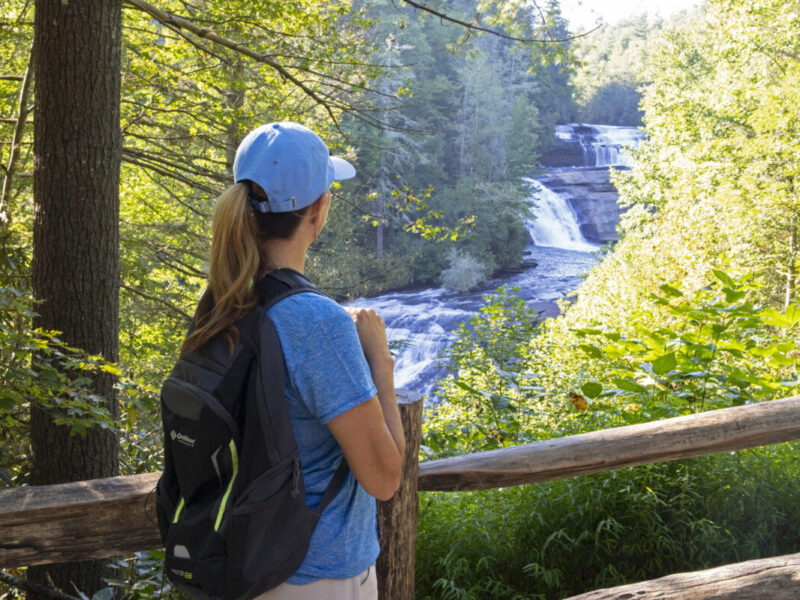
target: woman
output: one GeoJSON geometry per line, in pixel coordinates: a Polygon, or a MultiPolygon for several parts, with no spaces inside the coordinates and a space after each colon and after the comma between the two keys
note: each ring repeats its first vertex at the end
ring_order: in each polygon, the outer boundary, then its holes
{"type": "MultiPolygon", "coordinates": [[[[373,310],[346,310],[328,298],[308,291],[285,298],[267,310],[277,329],[285,359],[285,392],[302,462],[308,505],[314,508],[344,455],[351,470],[332,503],[323,512],[303,564],[287,582],[260,596],[257,600],[346,599],[377,598],[374,563],[379,551],[374,498],[389,499],[399,485],[405,442],[394,390],[393,365],[382,320],[373,310]]],[[[330,155],[324,143],[314,132],[294,122],[266,124],[249,133],[239,146],[234,163],[234,185],[221,195],[214,212],[208,298],[217,302],[201,301],[196,314],[197,327],[185,341],[183,351],[197,348],[214,335],[224,334],[234,322],[256,304],[252,283],[274,269],[292,269],[302,274],[307,250],[325,224],[331,201],[330,183],[356,175],[352,165],[330,155]]]]}

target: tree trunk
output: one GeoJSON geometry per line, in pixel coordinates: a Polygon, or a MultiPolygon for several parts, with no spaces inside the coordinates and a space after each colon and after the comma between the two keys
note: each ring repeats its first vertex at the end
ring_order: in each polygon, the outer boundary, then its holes
{"type": "Polygon", "coordinates": [[[30,86],[32,79],[32,53],[31,53],[21,85],[18,104],[18,116],[11,142],[9,159],[5,171],[2,188],[0,192],[0,235],[7,229],[11,219],[9,208],[12,192],[12,188],[25,127],[29,111],[30,86]]]}
{"type": "MultiPolygon", "coordinates": [[[[119,177],[121,153],[120,106],[121,0],[37,0],[35,7],[34,44],[35,97],[34,128],[34,239],[32,278],[34,296],[41,300],[34,326],[62,332],[61,341],[116,362],[118,355],[119,231],[119,177]]],[[[117,438],[113,432],[93,429],[84,437],[72,436],[68,428],[55,425],[49,414],[33,405],[31,413],[32,485],[42,485],[112,476],[118,473],[117,438]]],[[[76,588],[90,595],[102,587],[102,562],[83,562],[30,568],[29,580],[47,585],[49,576],[57,587],[73,594],[76,588]]],[[[95,393],[107,399],[109,412],[115,417],[119,414],[111,375],[101,375],[95,379],[95,393]]]]}
{"type": "Polygon", "coordinates": [[[784,308],[787,309],[793,303],[797,275],[796,270],[797,240],[797,226],[796,221],[793,217],[791,224],[789,254],[787,267],[785,297],[784,308]]]}
{"type": "Polygon", "coordinates": [[[240,126],[239,111],[245,102],[245,96],[243,83],[245,78],[242,62],[238,61],[231,67],[231,85],[224,93],[224,102],[227,110],[226,141],[226,170],[225,175],[230,178],[229,182],[233,184],[233,166],[237,149],[243,138],[240,126]]]}
{"type": "MultiPolygon", "coordinates": [[[[377,213],[376,250],[376,259],[382,259],[384,251],[384,229],[385,207],[388,202],[389,190],[386,168],[386,150],[381,148],[380,155],[379,182],[380,188],[378,200],[377,213]]],[[[382,128],[381,133],[385,132],[382,128]]]]}

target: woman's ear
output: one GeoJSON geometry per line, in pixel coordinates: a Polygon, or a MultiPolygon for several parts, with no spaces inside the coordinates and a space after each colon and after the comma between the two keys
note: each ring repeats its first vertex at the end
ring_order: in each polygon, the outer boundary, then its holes
{"type": "Polygon", "coordinates": [[[316,200],[311,206],[311,215],[314,220],[326,219],[328,210],[330,206],[331,198],[330,191],[327,191],[316,200]]]}
{"type": "Polygon", "coordinates": [[[314,238],[316,239],[326,222],[331,200],[330,190],[328,190],[321,196],[310,206],[309,217],[309,221],[314,229],[314,238]]]}

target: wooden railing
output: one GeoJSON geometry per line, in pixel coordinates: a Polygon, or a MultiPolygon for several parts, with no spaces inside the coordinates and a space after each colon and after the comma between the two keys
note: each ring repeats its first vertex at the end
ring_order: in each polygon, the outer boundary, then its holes
{"type": "Polygon", "coordinates": [[[493,488],[548,481],[609,470],[773,444],[800,438],[800,397],[699,413],[680,417],[604,430],[456,457],[420,463],[419,489],[426,491],[461,491],[493,488]]]}
{"type": "MultiPolygon", "coordinates": [[[[800,396],[640,424],[417,464],[421,423],[421,402],[408,398],[400,407],[408,440],[404,482],[392,501],[378,503],[383,537],[378,569],[382,600],[404,600],[413,598],[413,553],[416,530],[417,490],[462,491],[547,481],[619,468],[766,445],[800,439],[800,396]]],[[[50,486],[18,488],[0,492],[0,567],[41,564],[112,556],[161,546],[155,522],[152,493],[159,473],[146,474],[50,486]]],[[[739,579],[728,595],[715,591],[713,598],[766,598],[777,600],[800,598],[800,554],[744,563],[627,586],[639,591],[635,594],[621,588],[592,592],[575,598],[583,600],[624,597],[693,599],[711,598],[721,577],[733,576],[739,579]],[[761,595],[736,595],[736,584],[770,591],[761,595]]]]}

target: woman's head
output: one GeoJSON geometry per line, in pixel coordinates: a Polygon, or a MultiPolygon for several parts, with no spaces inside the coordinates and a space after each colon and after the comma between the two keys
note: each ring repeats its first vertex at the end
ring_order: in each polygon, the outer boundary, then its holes
{"type": "Polygon", "coordinates": [[[271,240],[292,240],[302,225],[322,228],[315,223],[321,219],[323,224],[327,205],[326,195],[332,181],[350,178],[356,171],[347,161],[331,156],[321,138],[302,125],[286,122],[263,125],[247,135],[238,148],[234,164],[234,184],[218,198],[212,222],[212,237],[208,287],[198,306],[195,316],[195,329],[182,346],[182,352],[197,348],[216,335],[230,332],[232,341],[236,336],[232,324],[252,307],[257,300],[253,291],[253,279],[275,268],[269,257],[268,246],[271,240]]]}
{"type": "Polygon", "coordinates": [[[320,137],[309,129],[296,123],[284,122],[264,125],[250,132],[243,140],[237,150],[233,168],[235,182],[252,182],[259,185],[267,197],[266,204],[254,203],[255,210],[274,213],[294,211],[310,205],[326,192],[334,180],[348,179],[355,175],[355,170],[351,164],[340,158],[330,156],[328,149],[320,137]]]}

